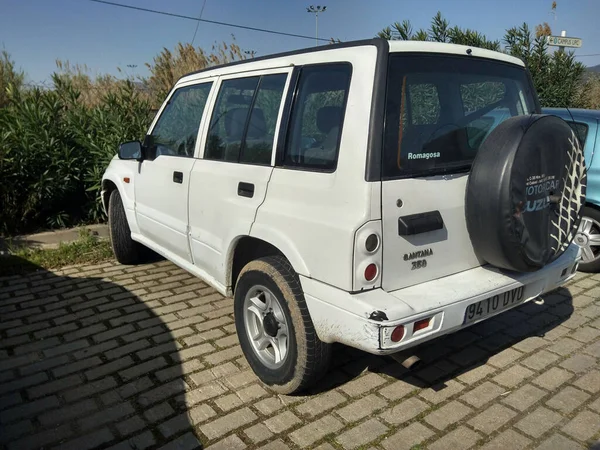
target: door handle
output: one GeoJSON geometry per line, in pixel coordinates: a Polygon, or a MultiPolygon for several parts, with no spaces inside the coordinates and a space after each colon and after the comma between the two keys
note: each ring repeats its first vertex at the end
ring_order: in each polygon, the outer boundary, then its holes
{"type": "Polygon", "coordinates": [[[254,194],[255,187],[254,184],[250,183],[243,182],[239,182],[238,187],[238,195],[244,197],[252,198],[254,194]]]}
{"type": "Polygon", "coordinates": [[[183,184],[183,173],[178,171],[174,171],[173,174],[173,182],[181,184],[182,182],[183,184]]]}
{"type": "Polygon", "coordinates": [[[403,236],[414,235],[437,230],[443,229],[444,223],[440,212],[436,210],[428,212],[399,217],[398,222],[398,235],[403,236]]]}

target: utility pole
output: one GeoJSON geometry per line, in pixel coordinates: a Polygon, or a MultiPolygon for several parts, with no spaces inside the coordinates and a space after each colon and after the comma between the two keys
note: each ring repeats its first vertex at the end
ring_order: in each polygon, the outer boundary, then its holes
{"type": "Polygon", "coordinates": [[[324,13],[327,7],[325,6],[317,6],[309,5],[311,6],[307,7],[307,12],[315,14],[316,24],[316,29],[315,46],[318,46],[318,17],[319,13],[324,13]]]}

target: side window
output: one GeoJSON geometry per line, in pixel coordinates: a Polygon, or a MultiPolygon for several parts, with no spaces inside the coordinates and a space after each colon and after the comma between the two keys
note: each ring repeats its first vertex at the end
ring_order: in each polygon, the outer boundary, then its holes
{"type": "Polygon", "coordinates": [[[253,164],[270,165],[273,148],[275,131],[283,93],[287,77],[287,74],[275,74],[261,77],[257,93],[253,103],[251,114],[241,151],[240,162],[253,164]]]}
{"type": "Polygon", "coordinates": [[[212,115],[204,158],[214,160],[238,162],[244,131],[254,95],[258,85],[260,76],[254,77],[233,79],[223,81],[220,88],[212,115]]]}
{"type": "Polygon", "coordinates": [[[587,137],[588,129],[588,125],[584,123],[567,121],[569,122],[566,122],[570,125],[579,141],[581,148],[584,148],[586,139],[587,137]]]}
{"type": "Polygon", "coordinates": [[[150,135],[148,144],[156,149],[156,156],[165,155],[189,157],[193,156],[201,119],[213,82],[206,83],[188,86],[178,89],[173,94],[158,120],[150,135]]]}
{"type": "Polygon", "coordinates": [[[334,169],[336,165],[347,96],[350,84],[351,70],[351,64],[327,64],[302,68],[299,79],[296,97],[292,109],[290,124],[285,150],[284,165],[330,170],[334,169]]]}

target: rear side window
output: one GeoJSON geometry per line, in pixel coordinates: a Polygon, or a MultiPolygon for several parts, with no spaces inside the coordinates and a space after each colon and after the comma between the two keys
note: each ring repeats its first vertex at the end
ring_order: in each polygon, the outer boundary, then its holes
{"type": "Polygon", "coordinates": [[[263,165],[270,165],[276,125],[287,76],[285,73],[226,80],[222,83],[212,116],[204,158],[207,159],[263,165]]]}
{"type": "Polygon", "coordinates": [[[212,85],[212,82],[179,88],[173,93],[151,133],[146,144],[156,149],[156,156],[163,155],[191,157],[193,156],[200,123],[212,85]]]}
{"type": "Polygon", "coordinates": [[[489,133],[504,120],[513,116],[532,113],[535,107],[533,94],[524,68],[497,61],[450,55],[412,55],[392,54],[389,59],[385,117],[383,175],[387,178],[410,176],[468,170],[480,146],[489,133]]]}
{"type": "Polygon", "coordinates": [[[351,75],[351,65],[335,63],[305,67],[301,69],[294,103],[292,109],[284,157],[284,165],[332,171],[336,167],[343,122],[351,75]]]}
{"type": "Polygon", "coordinates": [[[584,148],[588,132],[588,125],[584,123],[568,121],[567,123],[570,125],[579,141],[581,148],[584,148]]]}

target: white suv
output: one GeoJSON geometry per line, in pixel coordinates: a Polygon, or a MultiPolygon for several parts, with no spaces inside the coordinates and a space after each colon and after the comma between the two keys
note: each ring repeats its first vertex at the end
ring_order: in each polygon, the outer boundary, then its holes
{"type": "Polygon", "coordinates": [[[121,264],[140,262],[144,245],[206,281],[225,296],[233,296],[236,328],[243,352],[258,378],[278,392],[292,393],[310,386],[327,370],[332,343],[339,342],[377,355],[410,356],[403,350],[486,319],[558,287],[574,275],[579,259],[578,248],[571,243],[585,197],[585,171],[582,152],[568,124],[557,117],[542,115],[529,74],[521,61],[501,53],[464,46],[425,42],[391,42],[377,39],[321,47],[233,63],[189,74],[178,81],[155,118],[143,142],[124,142],[103,176],[102,200],[108,215],[114,253],[121,264]]]}

